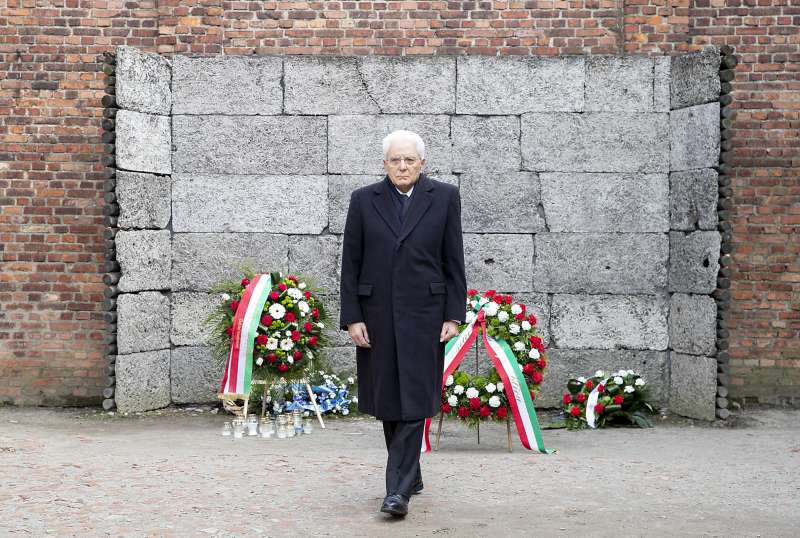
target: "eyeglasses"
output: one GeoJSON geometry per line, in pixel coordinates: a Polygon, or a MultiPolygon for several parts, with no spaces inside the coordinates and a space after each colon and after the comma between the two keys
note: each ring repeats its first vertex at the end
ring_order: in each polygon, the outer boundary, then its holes
{"type": "Polygon", "coordinates": [[[410,168],[417,164],[421,160],[414,157],[394,157],[388,160],[389,165],[393,167],[397,167],[401,165],[402,162],[405,162],[410,168]]]}

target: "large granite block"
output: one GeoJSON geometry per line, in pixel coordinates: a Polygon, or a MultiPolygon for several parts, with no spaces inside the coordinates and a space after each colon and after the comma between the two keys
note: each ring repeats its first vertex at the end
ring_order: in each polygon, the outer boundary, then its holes
{"type": "Polygon", "coordinates": [[[585,111],[609,111],[648,112],[653,111],[654,73],[654,59],[644,56],[612,56],[598,55],[586,57],[585,111]]]}
{"type": "Polygon", "coordinates": [[[208,344],[211,334],[205,323],[208,317],[222,301],[222,294],[213,294],[193,292],[173,292],[171,296],[171,318],[170,339],[173,345],[203,345],[208,344]]]}
{"type": "Polygon", "coordinates": [[[719,102],[714,102],[671,111],[670,115],[670,169],[674,171],[696,168],[705,168],[718,165],[720,148],[719,102]]]}
{"type": "Polygon", "coordinates": [[[124,110],[120,110],[116,116],[116,137],[115,142],[116,164],[119,169],[164,174],[168,174],[172,171],[170,154],[171,144],[170,117],[124,110]]]}
{"type": "Polygon", "coordinates": [[[673,232],[669,234],[670,249],[669,290],[675,292],[710,294],[716,287],[716,279],[719,267],[720,241],[720,233],[713,231],[701,231],[687,234],[680,232],[673,232]]]}
{"type": "Polygon", "coordinates": [[[548,349],[550,367],[541,386],[541,391],[536,401],[536,406],[561,408],[562,404],[561,398],[566,391],[566,383],[572,378],[592,376],[599,369],[609,373],[623,369],[631,369],[641,376],[650,387],[652,399],[657,405],[665,402],[669,392],[667,352],[659,351],[641,351],[617,349],[612,350],[602,349],[571,350],[566,349],[548,349]]]}
{"type": "Polygon", "coordinates": [[[176,347],[171,351],[170,372],[170,384],[171,402],[176,403],[204,403],[217,401],[217,395],[226,364],[213,356],[210,348],[199,346],[191,347],[176,347]]]}
{"type": "Polygon", "coordinates": [[[666,234],[540,233],[535,236],[536,252],[534,272],[534,283],[536,291],[559,292],[615,293],[655,293],[664,290],[667,284],[668,240],[666,234]]]}
{"type": "Polygon", "coordinates": [[[671,68],[671,108],[674,109],[711,102],[718,100],[721,86],[719,75],[720,59],[721,61],[719,50],[715,47],[708,47],[704,50],[672,57],[671,68]]]}
{"type": "Polygon", "coordinates": [[[117,296],[117,345],[119,354],[124,354],[169,348],[170,343],[170,315],[169,298],[160,292],[152,291],[137,293],[127,293],[117,296]]]}
{"type": "Polygon", "coordinates": [[[326,168],[326,118],[311,116],[184,116],[180,115],[173,118],[174,167],[176,172],[215,174],[323,174],[326,168]]]}
{"type": "Polygon", "coordinates": [[[343,233],[352,192],[359,188],[375,183],[382,180],[383,176],[379,175],[336,175],[328,177],[328,211],[329,223],[328,228],[329,232],[339,234],[343,233]]]}
{"type": "Polygon", "coordinates": [[[328,146],[328,171],[332,173],[351,174],[384,174],[382,147],[382,139],[392,131],[400,129],[413,131],[420,135],[426,146],[426,171],[433,174],[440,173],[449,174],[452,167],[451,143],[449,135],[450,129],[450,117],[445,115],[338,115],[329,117],[328,146]]]}
{"type": "Polygon", "coordinates": [[[382,113],[446,114],[455,112],[456,58],[448,57],[371,56],[360,58],[360,74],[370,94],[382,113]]]}
{"type": "Polygon", "coordinates": [[[668,196],[669,192],[667,174],[563,173],[541,173],[539,177],[541,186],[541,197],[548,229],[552,232],[665,232],[669,230],[668,196]]]}
{"type": "Polygon", "coordinates": [[[717,205],[718,201],[718,174],[713,168],[703,168],[670,173],[670,227],[674,230],[716,230],[718,223],[717,205]]]}
{"type": "Polygon", "coordinates": [[[222,280],[238,281],[243,277],[241,265],[251,265],[254,271],[264,273],[287,270],[288,241],[285,235],[261,233],[175,233],[173,237],[172,260],[172,287],[174,291],[183,290],[206,291],[222,280]]]}
{"type": "Polygon", "coordinates": [[[467,56],[457,58],[457,98],[456,113],[461,114],[516,114],[538,111],[582,111],[584,102],[585,58],[580,56],[544,57],[503,57],[467,56]]]}
{"type": "Polygon", "coordinates": [[[540,171],[590,172],[665,172],[669,170],[669,122],[667,113],[596,112],[579,114],[578,113],[532,113],[522,115],[522,132],[521,136],[523,168],[527,170],[540,171]]]}
{"type": "Polygon", "coordinates": [[[172,188],[173,232],[254,232],[320,234],[328,223],[327,204],[328,192],[328,181],[326,176],[202,176],[174,174],[172,188]]]}
{"type": "Polygon", "coordinates": [[[169,176],[159,176],[145,173],[129,172],[120,169],[116,175],[116,196],[120,209],[117,224],[120,228],[137,228],[141,229],[152,228],[161,229],[166,228],[169,222],[171,213],[170,203],[171,193],[171,182],[169,176]]]}
{"type": "Polygon", "coordinates": [[[323,352],[323,358],[327,364],[328,370],[335,373],[352,374],[356,374],[356,349],[354,345],[335,347],[326,348],[323,352]]]}
{"type": "Polygon", "coordinates": [[[301,274],[314,282],[317,287],[327,294],[337,294],[339,290],[340,261],[339,252],[339,242],[337,236],[331,235],[308,236],[294,235],[288,238],[289,249],[288,254],[288,271],[295,274],[301,274]]]}
{"type": "Polygon", "coordinates": [[[670,348],[674,351],[696,355],[703,355],[712,356],[716,354],[716,317],[717,309],[715,301],[711,297],[703,295],[689,295],[676,293],[671,296],[669,324],[670,340],[670,348]]]}
{"type": "Polygon", "coordinates": [[[335,114],[376,114],[381,112],[378,104],[371,95],[367,84],[362,76],[358,58],[352,57],[335,57],[300,56],[285,58],[285,113],[290,114],[312,114],[316,115],[335,114]]]}
{"type": "Polygon", "coordinates": [[[551,333],[552,343],[559,348],[586,349],[614,349],[618,348],[664,350],[668,347],[668,327],[667,322],[668,302],[660,296],[636,295],[578,295],[558,294],[553,297],[551,309],[551,333]]]}
{"type": "Polygon", "coordinates": [[[323,332],[329,340],[329,346],[334,347],[345,347],[354,345],[347,331],[344,331],[339,328],[340,310],[340,299],[339,295],[330,295],[320,294],[319,299],[321,300],[327,315],[327,319],[323,332]]]}
{"type": "Polygon", "coordinates": [[[687,417],[706,420],[715,420],[715,402],[717,383],[716,373],[717,365],[716,359],[708,357],[681,354],[672,352],[670,356],[670,387],[669,408],[670,412],[687,417]]]}
{"type": "Polygon", "coordinates": [[[532,235],[524,234],[464,234],[463,238],[467,281],[467,287],[482,290],[491,289],[502,290],[512,293],[532,290],[532,266],[534,250],[532,235]]]}
{"type": "Polygon", "coordinates": [[[115,76],[115,95],[118,106],[124,109],[148,113],[168,115],[171,109],[171,102],[170,79],[171,75],[170,60],[155,53],[144,52],[134,47],[120,46],[117,49],[115,76]]]}
{"type": "Polygon", "coordinates": [[[462,228],[464,232],[492,233],[511,232],[521,233],[543,231],[545,227],[544,219],[539,215],[538,206],[540,202],[539,183],[536,173],[522,172],[485,171],[461,175],[460,186],[462,212],[462,228]]]}
{"type": "Polygon", "coordinates": [[[259,56],[236,56],[226,55],[210,57],[191,57],[176,54],[173,58],[172,89],[173,101],[172,114],[227,114],[232,115],[281,114],[283,104],[283,90],[281,85],[282,69],[282,61],[280,57],[259,56]]]}
{"type": "Polygon", "coordinates": [[[659,112],[668,112],[670,108],[671,74],[671,56],[658,56],[654,58],[654,111],[659,112]]]}
{"type": "Polygon", "coordinates": [[[453,116],[451,123],[451,134],[453,145],[453,172],[480,171],[495,173],[512,172],[520,171],[519,119],[514,116],[453,116]]]}
{"type": "Polygon", "coordinates": [[[142,230],[140,231],[119,231],[115,237],[116,251],[116,256],[121,268],[121,275],[118,285],[120,291],[126,292],[148,290],[168,289],[170,285],[171,267],[170,263],[171,249],[169,230],[142,230]]]}
{"type": "Polygon", "coordinates": [[[121,355],[117,355],[115,364],[116,372],[115,400],[118,411],[122,413],[140,412],[164,407],[170,404],[170,349],[151,351],[121,355]]]}

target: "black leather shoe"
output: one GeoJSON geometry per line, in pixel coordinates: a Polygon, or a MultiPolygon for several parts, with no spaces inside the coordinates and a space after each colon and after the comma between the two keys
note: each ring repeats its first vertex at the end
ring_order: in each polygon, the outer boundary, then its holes
{"type": "Polygon", "coordinates": [[[404,517],[408,512],[408,499],[401,495],[397,494],[392,494],[386,496],[380,509],[381,512],[388,513],[396,517],[404,517]]]}
{"type": "Polygon", "coordinates": [[[419,494],[423,489],[423,484],[422,480],[420,480],[412,486],[412,495],[419,494]]]}

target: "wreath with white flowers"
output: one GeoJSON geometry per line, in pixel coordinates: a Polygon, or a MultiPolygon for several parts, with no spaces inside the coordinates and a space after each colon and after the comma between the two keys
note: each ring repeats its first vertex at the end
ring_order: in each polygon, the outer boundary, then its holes
{"type": "MultiPolygon", "coordinates": [[[[536,329],[537,319],[533,313],[528,312],[525,304],[514,302],[512,295],[497,294],[496,290],[487,290],[482,294],[470,288],[466,301],[466,322],[459,327],[459,333],[473,322],[481,311],[488,335],[497,340],[504,340],[512,350],[524,376],[531,399],[535,400],[547,370],[548,363],[543,342],[536,329]]],[[[441,412],[458,417],[472,426],[483,420],[503,420],[509,415],[509,403],[501,378],[496,369],[492,367],[487,376],[472,376],[456,369],[445,381],[442,393],[441,412]]]]}
{"type": "Polygon", "coordinates": [[[648,416],[656,413],[656,408],[650,401],[650,388],[642,377],[632,370],[620,370],[609,375],[599,369],[594,375],[588,378],[582,377],[570,379],[567,383],[567,390],[562,399],[568,429],[578,429],[586,427],[596,428],[615,423],[626,423],[645,428],[653,426],[648,416]]]}

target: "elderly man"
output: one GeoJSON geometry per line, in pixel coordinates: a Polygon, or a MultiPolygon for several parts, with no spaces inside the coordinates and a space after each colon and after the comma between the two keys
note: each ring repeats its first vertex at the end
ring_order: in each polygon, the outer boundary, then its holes
{"type": "Polygon", "coordinates": [[[358,409],[382,421],[388,455],[386,470],[386,496],[380,510],[398,517],[407,514],[410,495],[421,492],[423,486],[419,463],[424,421],[439,412],[445,342],[457,334],[457,326],[465,316],[466,285],[460,213],[460,195],[456,187],[429,178],[422,171],[425,165],[425,144],[416,133],[401,130],[390,133],[383,141],[383,164],[386,175],[382,181],[353,191],[350,201],[344,233],[341,278],[341,329],[347,331],[357,347],[358,409]]]}

